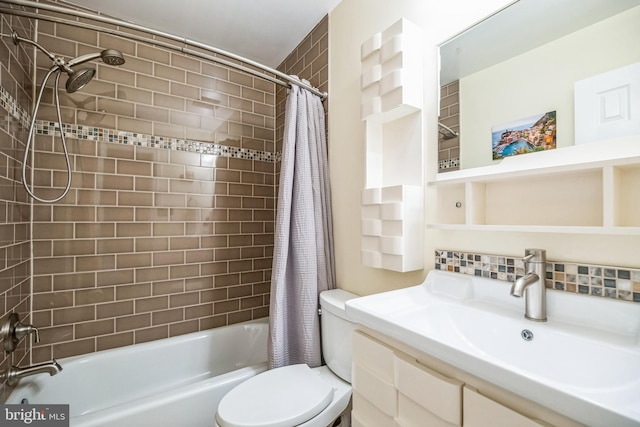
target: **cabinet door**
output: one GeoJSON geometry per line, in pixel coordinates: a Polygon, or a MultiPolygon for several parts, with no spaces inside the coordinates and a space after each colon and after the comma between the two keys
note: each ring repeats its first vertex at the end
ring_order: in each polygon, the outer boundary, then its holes
{"type": "Polygon", "coordinates": [[[522,427],[535,427],[548,426],[548,424],[531,419],[509,408],[486,397],[469,387],[465,385],[463,395],[464,406],[463,410],[465,427],[511,427],[515,426],[522,427]]]}

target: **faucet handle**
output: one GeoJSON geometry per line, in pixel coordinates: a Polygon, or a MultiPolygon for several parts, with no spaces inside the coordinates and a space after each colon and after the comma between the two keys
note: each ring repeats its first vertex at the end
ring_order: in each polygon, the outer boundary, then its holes
{"type": "Polygon", "coordinates": [[[542,249],[534,249],[530,248],[525,250],[525,256],[523,259],[524,262],[546,263],[546,250],[542,249]]]}
{"type": "Polygon", "coordinates": [[[6,353],[10,353],[14,351],[22,338],[29,334],[34,334],[34,342],[39,343],[39,334],[38,329],[31,325],[25,325],[20,322],[18,314],[14,313],[10,313],[0,324],[0,341],[2,341],[2,345],[6,353]]]}
{"type": "Polygon", "coordinates": [[[34,337],[34,342],[38,344],[40,340],[39,337],[39,332],[37,328],[31,325],[25,325],[19,322],[14,329],[14,335],[18,342],[25,336],[29,334],[33,333],[34,337]]]}

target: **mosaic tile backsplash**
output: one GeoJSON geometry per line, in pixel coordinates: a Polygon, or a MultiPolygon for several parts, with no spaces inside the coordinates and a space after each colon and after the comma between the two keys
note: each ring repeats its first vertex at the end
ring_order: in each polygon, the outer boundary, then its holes
{"type": "MultiPolygon", "coordinates": [[[[586,264],[547,260],[546,287],[550,289],[587,295],[611,298],[640,303],[640,269],[586,264]]],[[[435,269],[512,282],[525,274],[525,266],[521,257],[516,258],[499,255],[493,255],[441,250],[435,250],[435,269]]]]}
{"type": "Polygon", "coordinates": [[[460,164],[460,159],[458,158],[451,158],[449,159],[443,160],[439,160],[438,166],[438,170],[441,172],[450,170],[451,169],[456,171],[460,164]]]}

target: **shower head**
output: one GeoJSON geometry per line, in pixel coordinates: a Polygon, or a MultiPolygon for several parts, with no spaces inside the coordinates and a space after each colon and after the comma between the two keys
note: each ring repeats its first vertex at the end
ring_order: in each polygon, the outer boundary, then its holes
{"type": "Polygon", "coordinates": [[[114,66],[118,66],[124,64],[125,60],[123,54],[119,51],[115,49],[106,49],[101,52],[101,58],[104,63],[110,65],[114,66]]]}
{"type": "Polygon", "coordinates": [[[68,93],[72,93],[83,88],[95,75],[95,70],[87,68],[76,71],[71,67],[99,58],[106,64],[115,66],[124,64],[125,61],[124,56],[121,52],[115,49],[106,49],[100,52],[85,54],[70,60],[66,61],[61,57],[57,57],[34,41],[20,37],[14,30],[11,36],[13,41],[16,45],[21,42],[25,42],[34,46],[47,55],[54,63],[52,70],[56,68],[67,73],[69,77],[66,84],[66,89],[68,93]]]}
{"type": "Polygon", "coordinates": [[[104,63],[115,66],[124,64],[125,60],[123,54],[119,51],[115,49],[106,49],[101,52],[97,52],[83,55],[73,59],[69,60],[66,64],[69,68],[95,59],[101,58],[104,63]]]}
{"type": "Polygon", "coordinates": [[[81,89],[93,78],[95,74],[95,70],[90,68],[84,68],[77,71],[71,70],[67,72],[69,76],[66,83],[66,89],[67,93],[73,93],[81,89]]]}
{"type": "Polygon", "coordinates": [[[62,67],[69,76],[66,85],[66,89],[68,93],[72,93],[83,88],[95,75],[95,69],[85,68],[75,71],[71,67],[99,58],[101,58],[104,63],[115,66],[122,65],[125,61],[123,54],[119,51],[115,49],[106,49],[101,52],[86,54],[70,60],[62,67]]]}

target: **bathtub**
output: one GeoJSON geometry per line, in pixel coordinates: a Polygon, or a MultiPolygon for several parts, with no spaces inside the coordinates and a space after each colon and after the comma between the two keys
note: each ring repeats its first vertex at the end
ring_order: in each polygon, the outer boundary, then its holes
{"type": "Polygon", "coordinates": [[[22,379],[5,403],[19,403],[25,399],[32,404],[70,404],[70,427],[147,427],[187,427],[212,426],[219,401],[229,390],[249,378],[267,369],[267,351],[268,319],[242,323],[167,339],[57,360],[64,367],[62,372],[52,377],[42,374],[22,379]]]}

